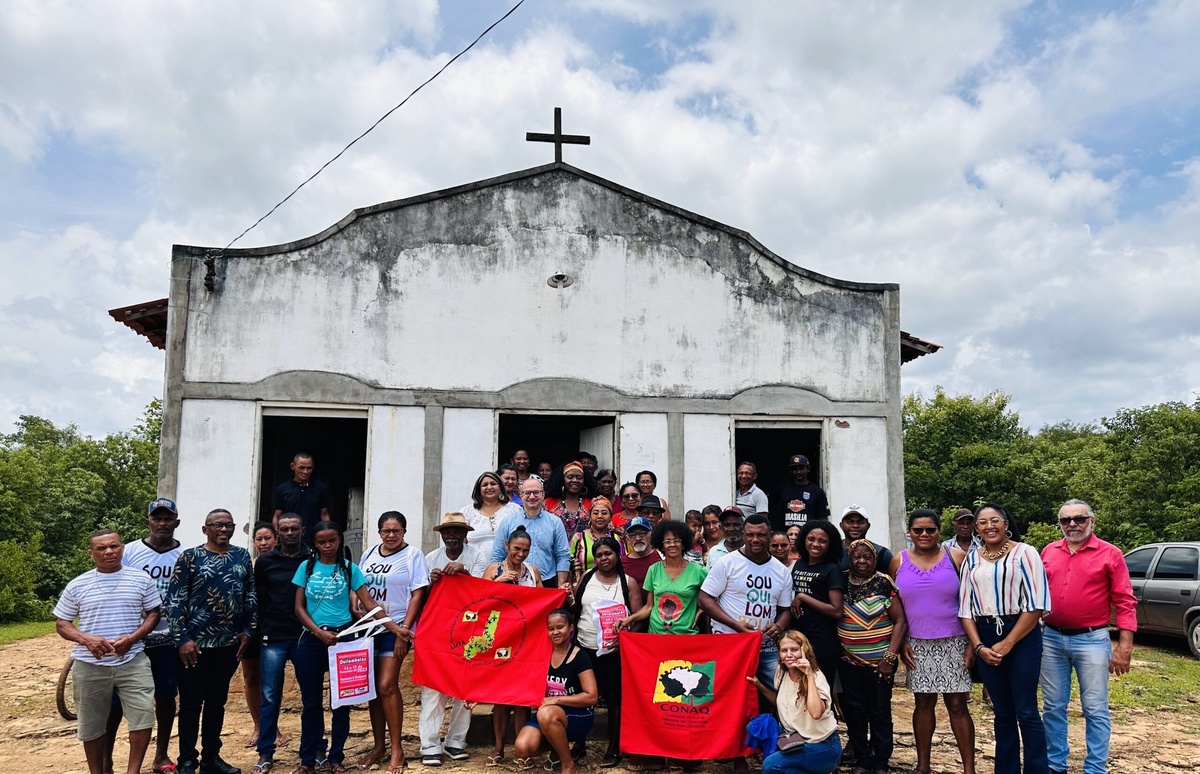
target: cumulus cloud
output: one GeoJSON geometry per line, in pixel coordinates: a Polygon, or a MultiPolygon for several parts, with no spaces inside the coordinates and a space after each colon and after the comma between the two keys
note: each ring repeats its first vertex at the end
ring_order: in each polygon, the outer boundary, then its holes
{"type": "MultiPolygon", "coordinates": [[[[819,4],[583,1],[567,4],[531,2],[239,244],[268,244],[314,234],[356,208],[548,162],[551,149],[523,142],[525,131],[548,131],[552,106],[563,106],[566,131],[593,135],[592,147],[566,149],[569,163],[751,232],[776,253],[816,271],[848,279],[901,283],[903,327],[948,349],[904,367],[905,389],[1010,390],[1028,423],[1094,419],[1119,407],[1187,397],[1198,388],[1195,258],[1200,204],[1200,151],[1193,126],[1200,113],[1200,8],[1182,0],[1092,12],[1027,2],[819,4]]],[[[171,243],[225,244],[443,63],[509,5],[365,2],[100,2],[70,7],[27,0],[0,5],[0,171],[27,189],[0,218],[0,365],[0,420],[35,412],[99,433],[127,427],[161,386],[162,355],[106,317],[105,309],[165,296],[171,243]]]]}

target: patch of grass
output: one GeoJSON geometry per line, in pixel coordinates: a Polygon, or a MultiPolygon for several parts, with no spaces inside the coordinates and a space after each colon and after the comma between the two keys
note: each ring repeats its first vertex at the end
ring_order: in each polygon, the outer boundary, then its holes
{"type": "Polygon", "coordinates": [[[0,646],[7,645],[18,641],[37,637],[53,633],[55,629],[55,622],[31,622],[0,625],[0,646]]]}
{"type": "Polygon", "coordinates": [[[1154,646],[1135,644],[1130,672],[1110,682],[1110,706],[1115,710],[1154,710],[1168,707],[1171,711],[1200,715],[1200,669],[1196,660],[1187,650],[1186,645],[1181,648],[1166,646],[1156,642],[1154,646]]]}

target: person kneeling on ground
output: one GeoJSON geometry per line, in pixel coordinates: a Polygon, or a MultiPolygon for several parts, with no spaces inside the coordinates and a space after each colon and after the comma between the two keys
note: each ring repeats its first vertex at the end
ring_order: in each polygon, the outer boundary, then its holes
{"type": "Polygon", "coordinates": [[[519,731],[514,746],[516,767],[521,770],[532,768],[531,758],[548,745],[552,751],[552,765],[555,757],[561,763],[563,774],[574,774],[576,768],[571,755],[571,744],[585,740],[592,727],[594,719],[593,709],[597,701],[598,691],[591,661],[587,653],[574,644],[574,627],[570,611],[562,607],[547,615],[548,632],[553,646],[548,673],[546,677],[547,693],[536,713],[519,731]]]}
{"type": "Polygon", "coordinates": [[[805,636],[798,631],[790,630],[785,633],[779,644],[779,663],[772,687],[765,685],[755,676],[746,677],[776,709],[781,733],[780,742],[784,743],[787,736],[797,734],[802,743],[789,749],[780,749],[764,758],[762,774],[828,774],[837,768],[841,753],[841,746],[836,719],[832,710],[830,687],[820,669],[811,645],[805,636]]]}

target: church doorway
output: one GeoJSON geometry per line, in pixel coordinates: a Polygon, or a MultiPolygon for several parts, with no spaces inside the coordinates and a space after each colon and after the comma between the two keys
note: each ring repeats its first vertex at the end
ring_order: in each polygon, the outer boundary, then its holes
{"type": "Polygon", "coordinates": [[[734,451],[735,475],[737,465],[743,462],[751,462],[757,466],[757,485],[768,495],[771,511],[775,512],[781,507],[778,494],[783,485],[791,480],[788,465],[790,457],[797,454],[805,455],[810,461],[810,480],[824,487],[821,451],[821,423],[817,420],[746,421],[738,420],[735,426],[734,451]]]}
{"type": "Polygon", "coordinates": [[[324,482],[330,490],[330,517],[346,531],[345,542],[355,557],[361,553],[364,535],[363,515],[367,457],[367,436],[368,424],[366,411],[337,411],[335,416],[316,410],[264,407],[260,434],[258,519],[269,521],[273,514],[272,502],[275,488],[293,477],[290,465],[295,454],[305,451],[314,457],[314,479],[324,482]]]}
{"type": "Polygon", "coordinates": [[[616,430],[616,417],[612,415],[589,414],[501,413],[499,417],[497,458],[501,464],[508,463],[517,450],[527,450],[531,459],[531,470],[536,472],[539,462],[548,462],[555,468],[576,459],[581,450],[597,456],[599,468],[615,468],[617,459],[615,446],[616,430]]]}

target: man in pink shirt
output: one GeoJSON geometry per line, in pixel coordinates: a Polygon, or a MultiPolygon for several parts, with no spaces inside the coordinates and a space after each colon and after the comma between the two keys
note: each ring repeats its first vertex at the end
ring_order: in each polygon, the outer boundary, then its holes
{"type": "Polygon", "coordinates": [[[1129,671],[1136,620],[1136,600],[1122,552],[1117,547],[1094,536],[1095,515],[1088,503],[1072,498],[1059,509],[1059,523],[1065,538],[1047,545],[1041,553],[1048,578],[1052,612],[1046,616],[1040,679],[1050,772],[1066,772],[1069,752],[1068,740],[1067,705],[1070,698],[1072,669],[1077,675],[1085,724],[1086,753],[1083,774],[1106,774],[1111,727],[1108,684],[1109,674],[1122,675],[1129,671]],[[1119,639],[1114,651],[1108,631],[1111,608],[1115,608],[1119,639]]]}

